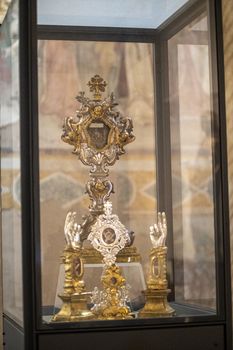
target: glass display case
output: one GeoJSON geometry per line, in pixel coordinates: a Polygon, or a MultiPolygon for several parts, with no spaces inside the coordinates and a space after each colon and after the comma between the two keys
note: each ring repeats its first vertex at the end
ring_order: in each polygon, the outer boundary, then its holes
{"type": "Polygon", "coordinates": [[[2,240],[5,346],[6,350],[75,349],[79,346],[88,349],[151,349],[157,344],[160,349],[194,349],[197,345],[201,349],[231,349],[231,322],[229,241],[223,70],[222,63],[221,6],[220,1],[149,1],[145,3],[135,0],[113,2],[105,1],[57,1],[31,0],[26,2],[13,1],[1,28],[2,75],[1,116],[1,134],[2,240]]]}

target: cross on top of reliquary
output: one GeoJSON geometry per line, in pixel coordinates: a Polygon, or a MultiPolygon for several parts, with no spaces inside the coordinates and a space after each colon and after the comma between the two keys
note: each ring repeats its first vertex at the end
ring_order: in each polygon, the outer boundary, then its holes
{"type": "Polygon", "coordinates": [[[104,92],[107,85],[106,81],[104,81],[104,79],[98,75],[95,75],[95,76],[91,78],[89,82],[86,84],[90,87],[90,91],[93,92],[94,92],[94,99],[96,100],[100,100],[101,98],[101,92],[104,92]]]}

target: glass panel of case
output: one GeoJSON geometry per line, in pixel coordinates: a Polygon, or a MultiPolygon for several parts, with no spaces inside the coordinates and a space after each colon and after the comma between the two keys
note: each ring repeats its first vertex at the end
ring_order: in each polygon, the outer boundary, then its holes
{"type": "Polygon", "coordinates": [[[130,0],[124,1],[126,0],[111,1],[105,0],[68,0],[65,2],[61,0],[52,0],[48,1],[42,0],[38,0],[38,24],[42,25],[89,26],[114,27],[143,28],[156,28],[166,20],[186,3],[189,1],[185,0],[154,0],[150,1],[130,0]]]}
{"type": "Polygon", "coordinates": [[[173,193],[173,227],[176,281],[175,286],[176,301],[216,309],[215,245],[214,204],[213,176],[218,170],[213,167],[213,150],[214,140],[212,132],[212,119],[217,117],[213,111],[212,103],[213,93],[211,83],[211,65],[208,24],[207,13],[203,14],[171,38],[168,43],[169,57],[170,102],[172,177],[173,193]]]}
{"type": "Polygon", "coordinates": [[[1,27],[1,37],[0,41],[1,59],[0,70],[1,68],[1,118],[0,122],[1,142],[1,221],[2,243],[3,284],[3,310],[5,315],[12,319],[21,326],[23,325],[22,267],[21,232],[21,202],[20,169],[20,122],[19,99],[19,18],[18,1],[13,1],[1,27]]]}

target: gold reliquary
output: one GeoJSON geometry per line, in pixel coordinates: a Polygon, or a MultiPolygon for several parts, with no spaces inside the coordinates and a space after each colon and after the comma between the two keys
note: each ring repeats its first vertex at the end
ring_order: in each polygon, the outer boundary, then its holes
{"type": "Polygon", "coordinates": [[[166,240],[168,232],[165,213],[158,213],[156,223],[148,229],[148,238],[151,242],[152,247],[148,253],[149,269],[148,276],[144,277],[141,261],[141,257],[136,247],[136,240],[132,231],[125,226],[114,212],[110,196],[114,191],[113,183],[109,178],[109,169],[125,152],[125,146],[135,140],[133,133],[133,123],[131,119],[123,116],[116,109],[117,104],[112,92],[107,98],[101,96],[108,84],[98,75],[94,75],[87,84],[93,94],[92,98],[87,97],[83,91],[76,98],[80,105],[75,118],[67,117],[64,122],[62,140],[73,147],[73,152],[84,165],[89,166],[89,178],[86,183],[86,192],[90,199],[90,203],[87,214],[83,216],[80,223],[76,223],[76,212],[69,212],[66,217],[64,226],[65,246],[61,258],[61,267],[59,277],[59,282],[62,287],[58,295],[60,302],[60,310],[52,317],[51,322],[76,322],[82,320],[106,320],[172,316],[175,312],[166,300],[169,293],[167,277],[167,253],[166,240]],[[131,279],[132,273],[141,280],[141,288],[138,292],[141,304],[135,307],[131,297],[134,286],[131,279]],[[90,269],[101,271],[98,283],[92,290],[87,290],[86,281],[90,269]]]}

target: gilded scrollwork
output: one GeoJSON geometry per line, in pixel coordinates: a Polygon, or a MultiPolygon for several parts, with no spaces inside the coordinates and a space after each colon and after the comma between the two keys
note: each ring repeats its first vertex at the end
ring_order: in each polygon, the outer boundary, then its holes
{"type": "Polygon", "coordinates": [[[105,91],[106,82],[103,82],[103,79],[96,75],[91,80],[88,84],[91,91],[94,91],[94,99],[90,99],[86,97],[84,92],[81,92],[76,98],[81,104],[75,118],[71,117],[67,117],[64,122],[62,140],[74,147],[73,151],[84,164],[92,167],[91,172],[101,171],[105,174],[109,173],[106,166],[113,165],[120,155],[125,154],[124,146],[135,140],[133,133],[133,124],[131,119],[122,116],[119,111],[115,111],[116,103],[113,93],[108,97],[102,100],[100,92],[105,91]],[[98,139],[103,140],[104,136],[107,140],[103,146],[98,143],[98,139]]]}
{"type": "Polygon", "coordinates": [[[96,209],[101,211],[102,209],[102,204],[103,202],[107,202],[110,196],[110,194],[114,192],[113,188],[113,184],[110,180],[106,179],[96,178],[94,178],[87,182],[86,190],[89,195],[89,196],[92,201],[92,203],[89,208],[91,212],[96,210],[96,209]]]}
{"type": "Polygon", "coordinates": [[[125,284],[125,278],[121,275],[120,268],[116,265],[112,265],[112,266],[105,268],[101,279],[104,289],[100,291],[96,286],[93,291],[91,299],[93,304],[91,311],[95,314],[98,319],[120,319],[131,318],[128,306],[126,304],[130,302],[129,293],[130,286],[125,284]]]}

